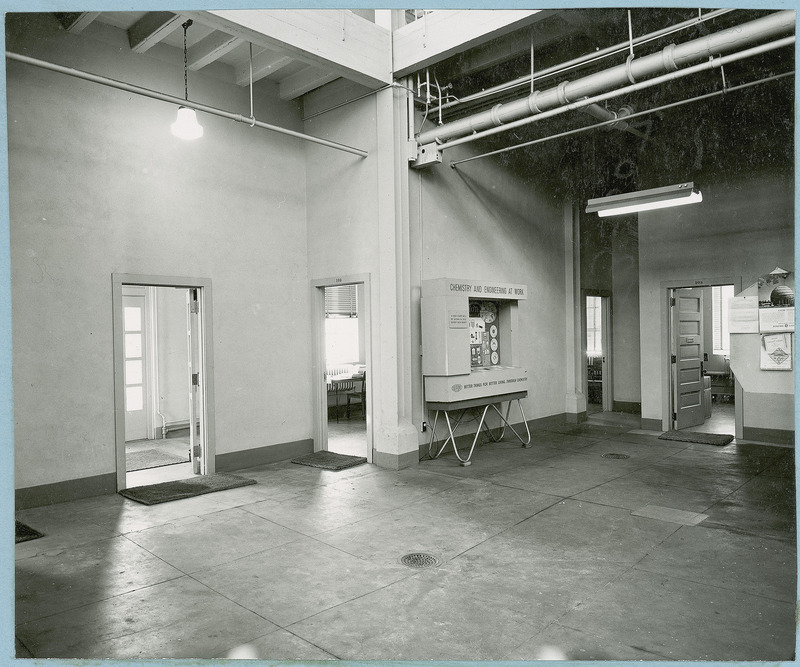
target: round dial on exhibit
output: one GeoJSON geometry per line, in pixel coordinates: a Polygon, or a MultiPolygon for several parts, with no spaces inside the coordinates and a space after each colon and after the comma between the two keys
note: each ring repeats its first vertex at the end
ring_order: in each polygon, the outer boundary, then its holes
{"type": "Polygon", "coordinates": [[[490,301],[485,301],[481,303],[480,315],[486,323],[490,323],[494,322],[497,316],[497,307],[495,303],[490,301]]]}

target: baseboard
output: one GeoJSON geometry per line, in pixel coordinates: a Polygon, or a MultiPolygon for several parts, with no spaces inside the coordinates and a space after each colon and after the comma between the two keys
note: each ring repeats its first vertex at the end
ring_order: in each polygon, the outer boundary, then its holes
{"type": "MultiPolygon", "coordinates": [[[[578,423],[586,420],[586,412],[577,414],[571,413],[563,413],[535,419],[527,421],[528,427],[532,434],[536,431],[540,430],[544,430],[550,427],[561,426],[567,423],[578,423]],[[579,421],[572,421],[576,416],[579,421]]],[[[466,447],[466,453],[471,445],[474,438],[474,431],[456,436],[456,442],[460,452],[466,447]]],[[[419,459],[429,456],[429,441],[419,445],[419,459]]],[[[447,436],[443,434],[435,441],[433,449],[434,453],[440,449],[442,444],[447,436]]],[[[519,433],[524,435],[525,431],[523,422],[513,424],[514,429],[519,433]]],[[[505,438],[509,437],[514,438],[514,434],[507,430],[505,438]]],[[[447,450],[452,452],[452,445],[450,445],[447,450]]]]}
{"type": "Polygon", "coordinates": [[[794,446],[795,436],[794,431],[775,429],[769,429],[750,427],[743,427],[743,439],[777,444],[794,446]]]}
{"type": "Polygon", "coordinates": [[[420,456],[419,452],[411,451],[399,455],[381,452],[377,450],[373,450],[373,464],[381,468],[393,470],[399,470],[415,466],[418,464],[420,456]]]}
{"type": "Polygon", "coordinates": [[[277,444],[233,452],[217,454],[215,458],[215,470],[222,472],[248,468],[282,461],[313,452],[314,446],[312,438],[297,441],[277,444]]]}
{"type": "Polygon", "coordinates": [[[566,423],[571,424],[578,424],[587,421],[588,417],[587,411],[576,413],[565,413],[565,419],[566,423]]]}
{"type": "Polygon", "coordinates": [[[662,421],[658,419],[641,418],[640,423],[640,428],[643,430],[659,431],[663,431],[662,426],[662,421]]]}
{"type": "MultiPolygon", "coordinates": [[[[108,473],[100,475],[18,489],[15,492],[15,506],[17,510],[43,506],[85,498],[116,493],[117,489],[116,473],[108,473]]],[[[306,439],[298,441],[271,445],[248,450],[219,454],[215,458],[215,469],[220,472],[243,469],[290,459],[313,451],[313,439],[306,439]]]]}
{"type": "Polygon", "coordinates": [[[614,400],[613,403],[613,412],[620,412],[628,414],[641,415],[641,402],[632,402],[618,401],[614,400]]]}
{"type": "Polygon", "coordinates": [[[17,510],[50,505],[85,498],[116,493],[116,473],[107,473],[105,474],[24,488],[15,490],[15,506],[17,510]]]}

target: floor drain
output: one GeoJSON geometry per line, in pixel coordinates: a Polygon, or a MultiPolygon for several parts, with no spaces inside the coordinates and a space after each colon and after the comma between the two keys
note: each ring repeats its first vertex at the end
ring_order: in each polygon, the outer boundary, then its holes
{"type": "Polygon", "coordinates": [[[404,556],[399,560],[405,566],[417,569],[421,569],[434,567],[440,564],[440,560],[431,554],[421,553],[412,553],[404,556]]]}
{"type": "Polygon", "coordinates": [[[630,456],[626,454],[616,453],[606,453],[602,454],[603,459],[604,458],[611,459],[626,459],[630,458],[630,456]]]}

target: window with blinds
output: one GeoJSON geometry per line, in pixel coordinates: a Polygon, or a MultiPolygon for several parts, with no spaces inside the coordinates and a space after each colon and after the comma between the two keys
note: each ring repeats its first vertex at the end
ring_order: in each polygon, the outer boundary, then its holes
{"type": "Polygon", "coordinates": [[[338,285],[325,288],[325,314],[326,318],[337,318],[341,317],[352,318],[358,318],[358,312],[357,285],[338,285]]]}
{"type": "Polygon", "coordinates": [[[720,355],[730,355],[730,342],[728,316],[729,301],[734,295],[734,290],[732,285],[716,286],[711,288],[712,294],[712,323],[713,331],[712,335],[713,345],[713,354],[720,355]]]}

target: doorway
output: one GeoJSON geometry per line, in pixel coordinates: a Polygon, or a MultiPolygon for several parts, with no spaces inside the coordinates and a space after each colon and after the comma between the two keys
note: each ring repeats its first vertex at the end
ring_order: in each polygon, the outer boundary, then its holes
{"type": "Polygon", "coordinates": [[[183,479],[197,475],[213,474],[213,421],[211,393],[210,282],[203,280],[115,274],[113,279],[115,392],[117,472],[117,490],[148,484],[183,479]]]}
{"type": "Polygon", "coordinates": [[[341,454],[367,457],[368,462],[372,462],[372,410],[371,389],[373,382],[371,366],[369,276],[350,276],[312,282],[314,311],[315,349],[315,382],[317,398],[315,450],[324,450],[341,454]]]}
{"type": "Polygon", "coordinates": [[[587,398],[587,414],[590,416],[597,413],[613,411],[613,397],[611,373],[611,317],[610,296],[599,292],[584,292],[583,333],[582,331],[585,366],[585,394],[587,398]]]}
{"type": "Polygon", "coordinates": [[[673,287],[668,289],[667,300],[669,314],[667,320],[668,324],[669,402],[668,419],[669,427],[676,430],[689,429],[700,432],[736,435],[735,380],[730,369],[730,342],[728,316],[729,303],[735,292],[735,283],[726,281],[709,281],[716,284],[703,284],[703,280],[690,287],[673,287]]]}

